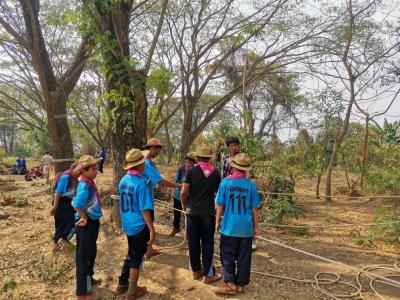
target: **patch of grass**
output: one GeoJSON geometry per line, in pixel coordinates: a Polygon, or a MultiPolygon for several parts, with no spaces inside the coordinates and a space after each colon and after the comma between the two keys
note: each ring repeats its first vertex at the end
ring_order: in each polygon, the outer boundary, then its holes
{"type": "Polygon", "coordinates": [[[304,227],[296,227],[291,229],[291,231],[294,235],[301,236],[307,235],[309,232],[309,226],[308,226],[304,224],[300,224],[300,225],[304,225],[304,227]]]}
{"type": "Polygon", "coordinates": [[[368,247],[372,247],[373,245],[373,239],[370,237],[364,238],[358,237],[360,238],[355,238],[353,239],[353,243],[359,246],[368,247]]]}
{"type": "Polygon", "coordinates": [[[374,239],[379,239],[384,241],[385,243],[395,245],[400,245],[400,210],[393,207],[386,206],[381,208],[376,211],[375,216],[374,225],[372,228],[372,235],[374,239]],[[380,224],[382,223],[390,223],[388,224],[380,224]]]}
{"type": "Polygon", "coordinates": [[[9,291],[14,290],[16,287],[16,282],[12,280],[5,282],[1,290],[2,293],[5,293],[9,291]]]}
{"type": "Polygon", "coordinates": [[[28,199],[26,197],[22,196],[18,196],[15,200],[15,204],[14,205],[18,207],[24,207],[28,205],[28,199]]]}

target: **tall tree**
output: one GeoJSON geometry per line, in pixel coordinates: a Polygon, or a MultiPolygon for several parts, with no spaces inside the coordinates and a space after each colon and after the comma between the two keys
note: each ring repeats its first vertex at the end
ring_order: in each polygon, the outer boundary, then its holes
{"type": "Polygon", "coordinates": [[[3,33],[7,31],[6,38],[1,42],[7,45],[17,46],[18,50],[27,58],[29,63],[35,71],[40,85],[40,91],[47,117],[47,126],[51,139],[53,152],[56,159],[63,159],[63,161],[56,165],[56,171],[67,168],[74,156],[72,142],[67,117],[67,100],[69,95],[75,86],[90,54],[90,41],[89,36],[83,37],[73,56],[68,56],[70,63],[65,69],[61,69],[62,73],[56,75],[57,66],[55,58],[50,56],[46,40],[40,13],[41,3],[39,0],[19,0],[17,5],[14,1],[2,1],[0,4],[1,9],[0,18],[0,23],[3,33]]]}
{"type": "Polygon", "coordinates": [[[384,83],[392,74],[392,70],[387,67],[391,65],[390,61],[399,50],[399,44],[398,33],[385,22],[375,22],[374,17],[381,6],[381,1],[374,0],[360,1],[347,0],[345,6],[339,5],[325,9],[322,5],[323,15],[331,15],[338,19],[336,28],[325,35],[325,43],[315,43],[316,48],[321,49],[321,54],[308,65],[312,74],[326,83],[337,85],[341,84],[343,89],[347,94],[346,107],[342,125],[336,136],[332,154],[327,170],[325,189],[326,200],[330,200],[332,195],[332,173],[337,160],[339,150],[348,130],[353,108],[357,99],[368,93],[371,88],[384,83]]]}
{"type": "Polygon", "coordinates": [[[122,164],[126,151],[132,148],[139,148],[145,143],[147,134],[147,114],[148,102],[146,92],[146,83],[151,67],[154,51],[162,28],[165,12],[168,4],[167,0],[162,1],[162,6],[157,6],[157,1],[151,3],[147,0],[137,3],[132,0],[83,0],[88,20],[88,26],[87,30],[95,34],[95,39],[99,46],[98,50],[100,54],[106,79],[106,96],[112,130],[111,134],[112,154],[114,170],[114,182],[117,183],[124,174],[122,164]],[[130,28],[132,17],[140,10],[152,9],[158,12],[158,21],[146,57],[141,60],[142,66],[138,62],[142,58],[135,58],[131,52],[130,28]]]}

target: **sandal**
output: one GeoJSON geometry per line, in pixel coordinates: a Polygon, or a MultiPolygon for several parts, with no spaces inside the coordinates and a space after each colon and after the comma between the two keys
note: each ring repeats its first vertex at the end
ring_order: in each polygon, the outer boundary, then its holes
{"type": "Polygon", "coordinates": [[[244,294],[245,292],[244,288],[241,286],[237,286],[236,289],[238,294],[244,294]]]}
{"type": "Polygon", "coordinates": [[[226,283],[225,284],[217,288],[215,291],[216,294],[229,295],[236,295],[237,293],[237,289],[230,286],[226,283]]]}
{"type": "Polygon", "coordinates": [[[210,283],[218,281],[222,279],[222,275],[220,274],[216,274],[213,276],[205,276],[203,280],[203,283],[207,284],[211,284],[210,283]]]}
{"type": "Polygon", "coordinates": [[[126,297],[127,300],[133,300],[138,298],[146,294],[147,293],[147,289],[148,288],[144,287],[137,286],[134,294],[128,294],[126,297]]]}

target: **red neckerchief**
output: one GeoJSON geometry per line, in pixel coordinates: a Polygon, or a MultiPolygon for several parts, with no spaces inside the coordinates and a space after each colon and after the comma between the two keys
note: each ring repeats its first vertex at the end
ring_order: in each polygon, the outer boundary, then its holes
{"type": "Polygon", "coordinates": [[[141,172],[139,172],[136,170],[128,170],[127,173],[129,175],[135,175],[133,176],[141,177],[141,172]]]}
{"type": "Polygon", "coordinates": [[[246,178],[246,174],[245,172],[235,171],[234,171],[231,175],[227,176],[227,178],[232,179],[242,178],[246,178]]]}
{"type": "Polygon", "coordinates": [[[97,187],[93,180],[89,178],[82,176],[81,175],[80,182],[84,182],[91,186],[94,190],[95,190],[96,194],[99,204],[100,207],[102,207],[102,201],[97,187]]]}
{"type": "Polygon", "coordinates": [[[149,153],[146,158],[148,159],[151,165],[155,166],[155,165],[150,154],[151,153],[149,153]]]}
{"type": "Polygon", "coordinates": [[[199,162],[198,164],[202,170],[205,177],[209,177],[214,171],[215,168],[208,162],[199,162]]]}

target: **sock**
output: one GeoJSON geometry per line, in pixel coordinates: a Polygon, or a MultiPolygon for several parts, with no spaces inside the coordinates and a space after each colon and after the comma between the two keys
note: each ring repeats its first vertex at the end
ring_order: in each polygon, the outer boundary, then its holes
{"type": "Polygon", "coordinates": [[[134,279],[129,279],[128,295],[129,294],[134,294],[136,290],[138,279],[139,278],[132,278],[134,279]]]}

